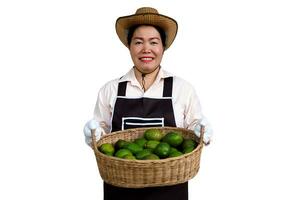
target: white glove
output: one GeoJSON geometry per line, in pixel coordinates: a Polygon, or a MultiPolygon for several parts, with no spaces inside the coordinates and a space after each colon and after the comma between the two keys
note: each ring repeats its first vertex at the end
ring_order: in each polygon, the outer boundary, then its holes
{"type": "Polygon", "coordinates": [[[200,124],[197,124],[194,129],[194,133],[199,137],[200,137],[200,133],[201,125],[204,126],[204,133],[203,140],[205,144],[206,145],[210,144],[211,139],[213,134],[213,131],[210,124],[204,116],[202,120],[201,120],[200,124]]]}
{"type": "Polygon", "coordinates": [[[90,130],[95,129],[95,134],[96,140],[97,142],[100,138],[103,131],[104,130],[100,127],[99,122],[95,121],[97,120],[91,119],[93,120],[89,120],[85,125],[83,130],[85,137],[85,142],[89,145],[91,145],[92,141],[92,131],[90,130]]]}

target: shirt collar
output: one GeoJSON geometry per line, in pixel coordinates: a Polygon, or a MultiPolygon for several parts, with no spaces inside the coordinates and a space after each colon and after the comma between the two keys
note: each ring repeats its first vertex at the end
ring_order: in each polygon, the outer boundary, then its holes
{"type": "MultiPolygon", "coordinates": [[[[139,84],[135,76],[134,72],[134,68],[131,68],[131,70],[127,72],[124,76],[119,79],[119,82],[129,81],[130,82],[134,85],[135,84],[139,84]]],[[[169,72],[166,71],[161,68],[158,73],[157,77],[155,81],[156,82],[160,81],[160,80],[168,77],[172,77],[173,75],[169,72]]]]}

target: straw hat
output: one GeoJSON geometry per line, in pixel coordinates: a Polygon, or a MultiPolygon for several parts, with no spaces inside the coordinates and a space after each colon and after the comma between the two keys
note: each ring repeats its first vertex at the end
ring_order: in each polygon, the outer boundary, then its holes
{"type": "Polygon", "coordinates": [[[127,40],[128,31],[130,27],[137,25],[152,25],[160,27],[165,32],[166,36],[166,44],[165,49],[169,48],[176,36],[178,27],[177,22],[173,19],[167,16],[157,13],[159,12],[155,9],[150,7],[144,7],[137,9],[136,13],[132,15],[119,17],[116,21],[116,31],[119,38],[123,44],[127,47],[128,47],[127,40]]]}

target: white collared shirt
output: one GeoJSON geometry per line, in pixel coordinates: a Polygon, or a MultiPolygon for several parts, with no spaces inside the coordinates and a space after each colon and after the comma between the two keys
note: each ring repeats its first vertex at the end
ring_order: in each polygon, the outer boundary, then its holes
{"type": "Polygon", "coordinates": [[[154,98],[161,98],[163,95],[163,79],[169,77],[173,76],[173,84],[172,99],[174,114],[175,119],[177,127],[187,128],[193,130],[196,125],[200,123],[200,122],[203,117],[201,110],[201,106],[198,98],[196,93],[194,89],[189,83],[182,79],[162,69],[161,68],[154,82],[145,93],[137,80],[134,73],[133,67],[128,73],[121,78],[110,81],[103,86],[99,91],[97,100],[96,105],[94,111],[94,116],[95,120],[99,121],[101,126],[106,133],[111,132],[111,124],[114,108],[115,102],[117,97],[118,85],[119,82],[127,81],[126,96],[128,98],[139,98],[143,97],[154,98]]]}

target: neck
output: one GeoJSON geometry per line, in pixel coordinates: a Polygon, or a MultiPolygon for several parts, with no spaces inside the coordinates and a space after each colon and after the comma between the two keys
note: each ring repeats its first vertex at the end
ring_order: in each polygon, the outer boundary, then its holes
{"type": "Polygon", "coordinates": [[[144,91],[148,90],[154,82],[160,69],[160,66],[158,66],[155,70],[149,73],[144,73],[140,71],[140,70],[136,68],[138,67],[134,67],[134,71],[136,78],[142,87],[144,91]]]}

